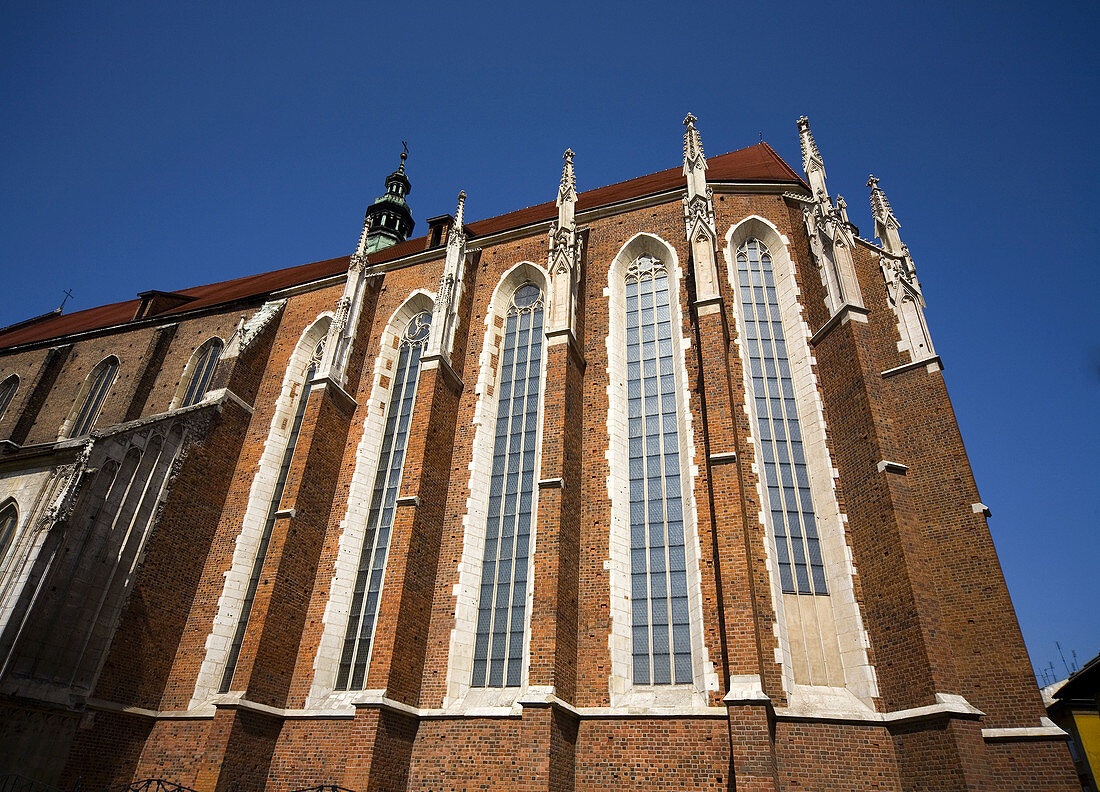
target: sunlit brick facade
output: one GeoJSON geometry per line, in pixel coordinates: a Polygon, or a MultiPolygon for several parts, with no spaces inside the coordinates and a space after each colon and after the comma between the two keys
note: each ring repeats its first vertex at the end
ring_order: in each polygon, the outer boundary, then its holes
{"type": "Polygon", "coordinates": [[[1076,781],[1063,733],[1046,719],[923,312],[922,286],[890,203],[871,177],[872,232],[861,236],[842,199],[828,196],[822,157],[805,119],[799,119],[803,177],[764,143],[706,160],[693,116],[686,118],[682,166],[579,194],[569,151],[555,201],[468,224],[463,192],[455,215],[430,219],[426,236],[413,238],[404,160],[369,213],[352,256],[176,292],[144,292],[135,300],[63,316],[60,311],[0,330],[0,599],[0,771],[86,791],[156,777],[202,792],[287,791],[331,783],[352,790],[794,790],[1072,790],[1076,781]]]}

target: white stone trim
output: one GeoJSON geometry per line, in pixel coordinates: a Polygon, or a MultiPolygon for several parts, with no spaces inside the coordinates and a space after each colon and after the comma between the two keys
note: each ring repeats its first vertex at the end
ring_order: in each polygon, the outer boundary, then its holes
{"type": "MultiPolygon", "coordinates": [[[[44,524],[37,530],[33,527],[41,521],[58,498],[64,494],[72,476],[80,474],[62,467],[42,466],[0,475],[0,496],[5,504],[12,501],[18,510],[18,520],[12,541],[0,561],[0,636],[1,638],[15,610],[22,592],[29,580],[36,560],[53,524],[44,524]]],[[[0,668],[5,659],[0,657],[0,668]]]]}
{"type": "Polygon", "coordinates": [[[225,582],[211,630],[205,643],[205,655],[196,681],[196,685],[189,707],[193,708],[216,696],[242,608],[250,574],[260,543],[268,507],[276,485],[279,470],[289,437],[296,401],[304,384],[303,380],[316,346],[325,336],[332,316],[331,312],[324,312],[316,317],[302,333],[288,363],[262,454],[255,470],[247,505],[236,542],[230,569],[225,574],[225,582]]]}
{"type": "MultiPolygon", "coordinates": [[[[335,687],[355,584],[365,537],[366,525],[385,427],[386,415],[400,351],[399,346],[402,334],[414,316],[425,311],[431,313],[434,308],[434,293],[417,288],[392,314],[382,330],[378,356],[375,362],[362,433],[357,449],[345,514],[339,525],[338,549],[323,617],[323,630],[313,665],[314,673],[306,704],[307,708],[327,709],[349,704],[361,691],[336,691],[335,687]],[[385,376],[390,384],[382,384],[385,376]]],[[[379,592],[379,609],[385,586],[386,570],[384,567],[379,592]]],[[[374,632],[372,628],[367,668],[373,658],[374,632]]]]}
{"type": "MultiPolygon", "coordinates": [[[[484,552],[498,395],[496,388],[500,374],[500,359],[503,349],[504,329],[496,326],[497,318],[506,322],[513,291],[529,280],[542,288],[544,309],[544,333],[547,326],[550,277],[543,267],[523,260],[502,275],[485,310],[485,330],[475,389],[477,400],[472,423],[475,428],[466,509],[463,519],[463,548],[458,570],[458,582],[454,585],[455,607],[454,624],[450,636],[444,710],[450,713],[472,712],[490,707],[511,707],[527,692],[530,655],[531,620],[533,605],[534,560],[537,549],[537,523],[539,492],[542,482],[537,477],[532,502],[532,523],[530,529],[528,584],[525,609],[524,646],[520,687],[471,688],[483,556],[484,552]]],[[[541,470],[544,410],[546,391],[546,366],[548,346],[544,337],[535,454],[536,478],[541,470]]]]}
{"type": "MultiPolygon", "coordinates": [[[[724,251],[738,330],[735,343],[742,362],[746,400],[743,406],[755,434],[756,420],[750,369],[741,340],[745,334],[737,275],[736,254],[739,247],[750,238],[760,239],[770,253],[798,412],[828,588],[832,625],[822,625],[816,616],[829,615],[815,605],[816,634],[805,634],[807,647],[812,639],[824,654],[823,638],[837,641],[845,687],[867,708],[878,695],[876,675],[868,654],[870,643],[855,596],[853,580],[855,569],[845,535],[846,515],[841,512],[836,494],[836,473],[826,442],[826,425],[809,340],[813,333],[802,315],[802,307],[789,240],[773,223],[758,215],[752,215],[731,226],[725,235],[724,251]]],[[[776,660],[781,664],[784,687],[790,697],[805,697],[828,685],[796,683],[789,631],[795,614],[788,614],[778,575],[773,531],[769,529],[762,473],[755,461],[751,467],[757,475],[757,495],[761,508],[757,518],[765,529],[767,558],[778,641],[776,660]]],[[[755,455],[759,460],[761,452],[758,438],[749,437],[755,455]]]]}
{"type": "Polygon", "coordinates": [[[611,504],[609,528],[609,556],[604,566],[609,572],[611,634],[608,639],[611,667],[608,682],[612,708],[640,708],[647,712],[663,707],[707,707],[708,691],[719,690],[718,677],[704,642],[700,563],[701,555],[697,522],[696,489],[699,471],[692,425],[691,396],[685,361],[690,344],[678,298],[685,276],[674,247],[656,235],[640,232],[625,243],[608,267],[608,285],[604,292],[609,302],[609,331],[606,341],[608,360],[608,419],[609,449],[604,453],[608,464],[607,488],[611,504]],[[630,540],[627,426],[625,310],[625,277],[628,266],[646,252],[666,264],[670,289],[670,308],[673,332],[676,386],[679,393],[677,405],[684,510],[685,553],[693,674],[693,684],[633,685],[632,660],[632,617],[630,603],[630,540]]]}

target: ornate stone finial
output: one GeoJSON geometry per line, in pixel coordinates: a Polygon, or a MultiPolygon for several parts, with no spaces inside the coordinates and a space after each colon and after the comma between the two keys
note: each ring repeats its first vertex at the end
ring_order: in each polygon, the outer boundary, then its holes
{"type": "Polygon", "coordinates": [[[878,222],[885,224],[892,217],[894,224],[900,227],[884,192],[878,185],[880,180],[872,174],[868,178],[867,186],[871,189],[870,200],[873,218],[878,222]]]}
{"type": "Polygon", "coordinates": [[[828,193],[825,183],[826,176],[823,159],[821,155],[809,126],[809,122],[807,116],[800,116],[797,122],[797,127],[799,131],[801,151],[803,159],[803,168],[810,183],[811,189],[815,197],[822,193],[827,199],[828,193]]]}
{"type": "Polygon", "coordinates": [[[683,122],[685,127],[683,151],[684,155],[685,169],[700,165],[705,168],[706,162],[699,132],[695,125],[697,118],[689,112],[683,122]]]}
{"type": "Polygon", "coordinates": [[[467,196],[463,189],[458,195],[456,214],[455,216],[454,227],[457,231],[461,232],[464,222],[464,206],[467,196]]]}
{"type": "Polygon", "coordinates": [[[405,162],[408,156],[408,147],[406,141],[402,141],[403,150],[400,156],[400,162],[398,171],[403,174],[405,169],[405,162]]]}
{"type": "Polygon", "coordinates": [[[821,155],[809,125],[808,117],[803,115],[797,121],[797,125],[800,135],[800,141],[804,164],[811,158],[822,161],[821,155]]]}
{"type": "Polygon", "coordinates": [[[556,203],[560,207],[564,202],[576,200],[576,182],[573,162],[574,152],[570,149],[566,149],[563,155],[564,160],[562,174],[559,187],[559,191],[556,203]]]}

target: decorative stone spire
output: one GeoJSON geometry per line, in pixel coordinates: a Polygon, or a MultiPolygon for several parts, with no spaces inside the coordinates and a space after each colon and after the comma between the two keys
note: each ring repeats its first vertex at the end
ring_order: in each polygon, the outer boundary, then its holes
{"type": "Polygon", "coordinates": [[[803,169],[806,174],[815,198],[824,195],[827,199],[826,176],[824,162],[809,126],[809,122],[807,116],[801,116],[797,122],[800,138],[801,149],[803,160],[803,169]]]}
{"type": "Polygon", "coordinates": [[[563,167],[556,204],[559,210],[558,227],[565,227],[574,225],[575,204],[577,200],[576,183],[573,160],[574,152],[568,148],[563,155],[563,167]]]}
{"type": "Polygon", "coordinates": [[[455,217],[447,242],[445,263],[438,290],[425,358],[438,355],[449,365],[454,335],[458,320],[457,307],[460,301],[463,281],[467,238],[463,228],[464,220],[464,209],[467,196],[463,190],[458,195],[455,217]]]}
{"type": "Polygon", "coordinates": [[[456,213],[453,228],[454,234],[462,234],[464,221],[464,207],[467,196],[463,190],[458,195],[456,213]]]}
{"type": "Polygon", "coordinates": [[[683,122],[685,126],[683,149],[684,162],[683,173],[687,179],[689,200],[696,196],[706,194],[706,173],[707,165],[702,146],[700,133],[695,126],[697,119],[693,114],[688,113],[683,122]]]}
{"type": "Polygon", "coordinates": [[[551,280],[547,332],[568,331],[575,335],[576,313],[576,299],[580,276],[580,241],[576,234],[575,207],[577,199],[576,184],[573,161],[574,153],[570,148],[563,153],[564,163],[556,203],[558,210],[557,222],[549,229],[549,271],[551,280]]]}
{"type": "Polygon", "coordinates": [[[878,185],[880,180],[871,174],[866,185],[871,188],[870,201],[876,234],[882,242],[883,246],[887,251],[896,255],[903,255],[903,247],[898,230],[900,225],[884,192],[878,185]]]}
{"type": "Polygon", "coordinates": [[[686,179],[686,194],[683,200],[687,239],[692,252],[692,260],[695,272],[696,294],[697,302],[718,299],[719,293],[716,260],[717,238],[712,193],[706,182],[707,163],[703,151],[700,134],[695,125],[697,118],[689,113],[684,120],[685,127],[683,148],[684,156],[683,172],[686,179]]]}

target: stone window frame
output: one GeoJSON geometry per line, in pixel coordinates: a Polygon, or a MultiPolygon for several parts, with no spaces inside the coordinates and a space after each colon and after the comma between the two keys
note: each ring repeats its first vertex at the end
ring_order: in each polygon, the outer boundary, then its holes
{"type": "MultiPolygon", "coordinates": [[[[306,709],[341,709],[364,697],[365,689],[335,690],[348,621],[348,617],[365,536],[366,525],[385,428],[386,413],[390,400],[393,374],[398,361],[400,340],[411,319],[422,312],[434,313],[435,293],[416,288],[391,315],[381,334],[361,436],[356,452],[355,465],[349,486],[346,511],[339,525],[339,539],[328,596],[322,619],[322,633],[314,659],[312,681],[306,704],[306,709]]],[[[377,626],[377,617],[372,632],[365,679],[369,683],[377,626]]],[[[379,590],[379,611],[385,590],[387,558],[379,590]]]]}
{"type": "Polygon", "coordinates": [[[13,373],[0,382],[0,420],[2,420],[17,391],[21,381],[19,375],[13,373]]]}
{"type": "Polygon", "coordinates": [[[202,372],[196,370],[198,366],[204,359],[208,351],[215,342],[221,344],[221,349],[218,354],[217,361],[207,376],[206,389],[191,404],[197,404],[202,401],[209,388],[226,347],[224,340],[216,335],[209,338],[196,348],[184,368],[177,388],[168,409],[172,410],[183,407],[190,406],[183,403],[184,399],[191,387],[192,383],[196,377],[202,376],[202,372]]]}
{"type": "Polygon", "coordinates": [[[205,643],[205,651],[190,704],[191,708],[207,704],[225,695],[218,692],[253,566],[284,455],[299,394],[318,343],[326,337],[333,315],[329,310],[314,318],[303,331],[288,362],[260,459],[256,466],[240,530],[237,536],[230,568],[225,574],[225,583],[218,600],[216,615],[205,643]]]}
{"type": "MultiPolygon", "coordinates": [[[[475,392],[477,399],[472,424],[475,429],[469,471],[468,494],[463,522],[463,546],[457,581],[454,587],[455,614],[449,642],[447,683],[443,705],[445,710],[458,713],[511,709],[522,699],[529,686],[531,619],[533,600],[534,560],[537,548],[538,482],[541,468],[546,385],[547,346],[544,339],[535,450],[536,487],[533,494],[529,549],[528,588],[525,600],[524,645],[520,685],[516,687],[475,687],[471,686],[480,591],[482,563],[486,540],[489,486],[491,475],[497,404],[496,386],[500,377],[500,358],[505,340],[503,331],[514,291],[526,282],[532,282],[542,290],[545,307],[550,287],[550,274],[541,266],[529,261],[522,261],[512,266],[501,276],[486,308],[485,329],[475,392]]],[[[544,335],[548,326],[544,307],[544,335]]]]}
{"type": "Polygon", "coordinates": [[[14,497],[9,497],[0,504],[0,527],[2,527],[8,511],[15,511],[15,516],[10,529],[6,535],[0,533],[0,573],[5,567],[5,561],[10,549],[15,546],[19,531],[19,520],[20,514],[18,504],[14,497]]]}
{"type": "Polygon", "coordinates": [[[82,384],[69,415],[59,431],[58,440],[87,435],[93,430],[105,404],[117,379],[121,363],[120,359],[112,353],[99,361],[89,372],[82,384]],[[114,370],[106,384],[94,410],[84,421],[85,431],[78,433],[76,424],[92,395],[92,390],[102,370],[111,365],[112,360],[114,364],[114,370]]]}
{"type": "Polygon", "coordinates": [[[608,408],[607,427],[609,437],[607,491],[611,503],[609,527],[609,556],[605,565],[609,575],[611,630],[608,639],[611,667],[608,680],[611,707],[707,708],[709,692],[719,691],[719,680],[704,640],[701,557],[696,490],[699,474],[693,428],[692,401],[686,363],[691,344],[680,302],[680,291],[686,288],[686,275],[674,247],[656,234],[642,232],[634,235],[622,246],[608,267],[608,285],[604,292],[609,304],[609,329],[607,339],[608,408]],[[633,680],[632,615],[630,601],[630,537],[626,370],[625,278],[629,265],[645,253],[664,262],[668,273],[677,393],[678,427],[682,473],[685,546],[693,678],[691,684],[634,685],[633,680]]]}
{"type": "MultiPolygon", "coordinates": [[[[854,590],[855,569],[846,535],[847,515],[841,511],[836,493],[837,475],[826,440],[827,427],[815,369],[816,365],[809,343],[812,334],[804,314],[788,237],[766,218],[752,214],[731,225],[725,236],[724,252],[728,284],[735,298],[733,311],[737,328],[735,346],[742,363],[746,401],[743,407],[752,427],[751,441],[754,459],[760,459],[755,407],[748,395],[753,394],[750,369],[742,343],[745,331],[741,314],[737,272],[737,251],[748,239],[757,238],[770,252],[811,486],[811,492],[825,566],[829,595],[783,595],[778,572],[775,542],[763,505],[767,502],[757,461],[751,465],[757,476],[757,498],[762,507],[757,517],[766,537],[767,564],[773,607],[777,620],[776,662],[780,664],[789,707],[846,712],[863,712],[874,707],[873,699],[878,696],[876,676],[868,655],[870,645],[854,590]],[[840,684],[811,684],[795,680],[795,660],[792,650],[790,630],[799,629],[803,635],[810,620],[787,608],[793,598],[804,598],[815,607],[814,617],[824,609],[823,619],[832,622],[839,663],[840,684]]],[[[832,640],[819,629],[815,639],[832,640]]]]}

